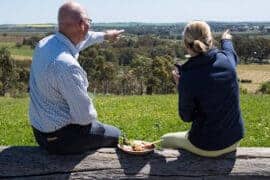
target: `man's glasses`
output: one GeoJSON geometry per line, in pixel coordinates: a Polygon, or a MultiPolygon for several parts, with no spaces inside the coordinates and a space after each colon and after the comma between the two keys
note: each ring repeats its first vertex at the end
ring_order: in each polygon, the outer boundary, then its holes
{"type": "Polygon", "coordinates": [[[84,19],[90,26],[92,23],[92,19],[88,18],[84,18],[84,19]]]}
{"type": "Polygon", "coordinates": [[[92,19],[88,18],[81,18],[80,22],[83,22],[89,25],[93,24],[92,23],[92,19]]]}

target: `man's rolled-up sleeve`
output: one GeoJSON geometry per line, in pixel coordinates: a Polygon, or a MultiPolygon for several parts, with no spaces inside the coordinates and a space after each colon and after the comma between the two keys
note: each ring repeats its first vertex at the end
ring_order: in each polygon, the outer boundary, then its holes
{"type": "Polygon", "coordinates": [[[88,82],[85,73],[79,67],[75,66],[70,66],[70,67],[63,70],[59,73],[58,80],[58,85],[60,92],[67,103],[69,107],[71,116],[73,121],[72,123],[84,125],[88,124],[97,119],[97,113],[91,99],[89,98],[87,90],[88,86],[88,82]]]}
{"type": "Polygon", "coordinates": [[[86,36],[85,40],[78,44],[77,47],[80,51],[85,49],[90,46],[98,43],[102,43],[104,40],[105,33],[103,32],[99,32],[89,31],[86,36]]]}

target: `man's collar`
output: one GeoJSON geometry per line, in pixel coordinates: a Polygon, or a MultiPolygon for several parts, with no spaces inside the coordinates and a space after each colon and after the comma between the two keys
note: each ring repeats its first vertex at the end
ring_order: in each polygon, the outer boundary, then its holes
{"type": "Polygon", "coordinates": [[[72,56],[76,58],[77,59],[79,51],[77,47],[76,49],[76,45],[75,47],[74,45],[65,35],[60,32],[58,32],[55,34],[57,39],[64,44],[69,48],[72,54],[72,56]]]}

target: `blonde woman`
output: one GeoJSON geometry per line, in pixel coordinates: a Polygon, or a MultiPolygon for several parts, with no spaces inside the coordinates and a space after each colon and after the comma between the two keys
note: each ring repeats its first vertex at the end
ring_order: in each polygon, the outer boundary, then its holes
{"type": "Polygon", "coordinates": [[[174,78],[178,87],[179,95],[179,114],[183,121],[192,123],[191,130],[184,132],[168,133],[163,136],[162,146],[165,148],[182,148],[201,156],[214,157],[230,152],[235,151],[239,142],[244,137],[244,131],[243,122],[240,109],[239,100],[239,88],[237,80],[236,67],[238,59],[231,40],[232,37],[228,31],[223,33],[221,43],[221,50],[214,47],[212,34],[209,26],[206,22],[198,21],[193,21],[185,27],[183,35],[185,48],[191,57],[181,68],[181,72],[173,71],[174,78]]]}

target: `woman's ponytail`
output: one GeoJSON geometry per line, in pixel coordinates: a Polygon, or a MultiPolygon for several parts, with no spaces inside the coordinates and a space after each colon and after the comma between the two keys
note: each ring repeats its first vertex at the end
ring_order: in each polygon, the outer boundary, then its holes
{"type": "Polygon", "coordinates": [[[194,21],[190,23],[185,27],[183,35],[184,35],[184,43],[186,47],[187,48],[191,49],[194,53],[198,53],[198,54],[207,52],[208,50],[212,48],[213,44],[212,34],[211,31],[210,27],[206,22],[200,21],[194,21]]]}

